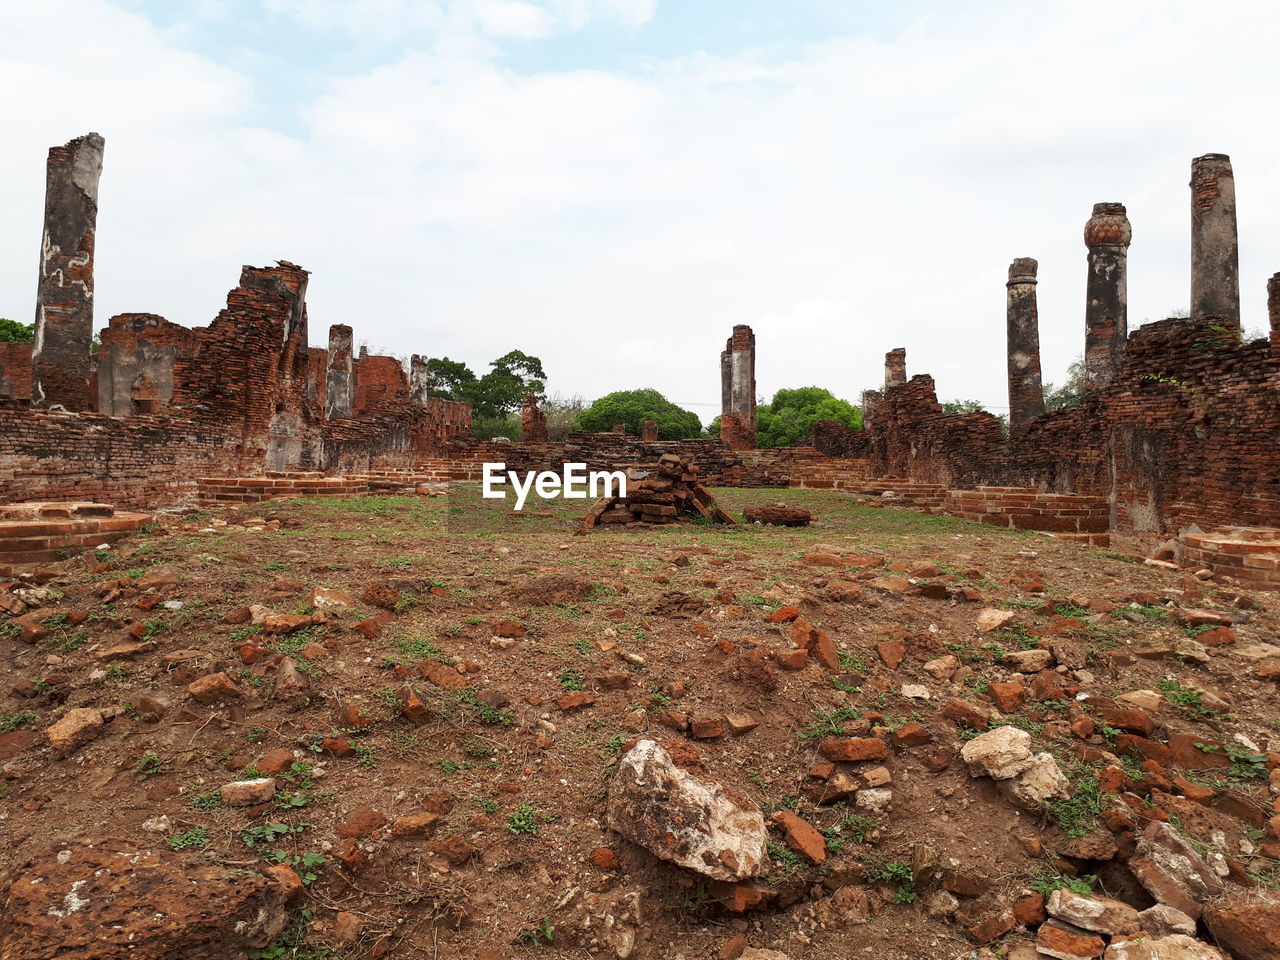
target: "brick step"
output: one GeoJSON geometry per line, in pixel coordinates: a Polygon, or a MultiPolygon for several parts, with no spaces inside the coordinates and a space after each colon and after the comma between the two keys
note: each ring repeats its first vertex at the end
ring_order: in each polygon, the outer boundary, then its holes
{"type": "Polygon", "coordinates": [[[39,502],[0,506],[0,576],[14,576],[21,567],[65,559],[101,545],[116,543],[152,520],[150,514],[118,512],[110,505],[85,502],[54,503],[39,502]]]}

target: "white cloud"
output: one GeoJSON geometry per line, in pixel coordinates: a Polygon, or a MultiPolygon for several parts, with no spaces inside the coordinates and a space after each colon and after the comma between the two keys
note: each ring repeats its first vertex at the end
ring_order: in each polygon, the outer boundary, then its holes
{"type": "MultiPolygon", "coordinates": [[[[88,0],[43,12],[40,5],[4,8],[0,28],[19,31],[0,68],[4,88],[41,92],[0,104],[8,144],[0,163],[0,263],[0,315],[29,316],[45,148],[92,128],[108,137],[98,252],[99,319],[122,310],[154,310],[186,324],[209,322],[241,264],[287,257],[312,269],[311,308],[316,343],[329,323],[352,323],[358,336],[399,351],[464,358],[478,367],[514,346],[542,356],[554,389],[591,395],[649,384],[684,402],[718,401],[718,353],[735,322],[756,326],[760,391],[818,383],[850,398],[879,382],[885,350],[907,346],[909,373],[933,372],[943,398],[969,397],[1004,406],[1004,270],[1015,255],[1040,259],[1041,334],[1047,378],[1056,379],[1082,347],[1085,249],[1079,235],[1094,201],[1126,201],[1135,228],[1129,281],[1132,323],[1187,304],[1189,158],[1212,150],[1232,153],[1237,171],[1246,326],[1263,326],[1263,283],[1280,265],[1280,145],[1271,134],[1269,44],[1280,19],[1269,4],[1239,3],[1207,20],[1186,4],[992,6],[980,14],[939,6],[893,42],[846,36],[803,48],[655,59],[625,69],[513,71],[483,35],[525,37],[578,28],[593,19],[634,30],[655,14],[652,2],[556,0],[540,5],[479,0],[413,15],[393,0],[361,0],[364,17],[412,16],[425,41],[376,67],[333,78],[275,130],[262,129],[261,91],[227,67],[181,51],[141,19],[88,0]]],[[[318,29],[342,29],[351,3],[297,3],[318,29]]]]}

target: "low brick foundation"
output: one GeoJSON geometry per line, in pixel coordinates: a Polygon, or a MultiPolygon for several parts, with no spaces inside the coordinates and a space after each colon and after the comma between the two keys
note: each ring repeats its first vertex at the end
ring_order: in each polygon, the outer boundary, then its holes
{"type": "Polygon", "coordinates": [[[67,558],[85,550],[118,541],[150,521],[150,515],[143,513],[117,513],[111,505],[82,502],[33,502],[0,506],[0,576],[13,576],[19,566],[49,562],[67,558]]]}
{"type": "Polygon", "coordinates": [[[1084,534],[1105,534],[1109,524],[1109,506],[1103,498],[1068,494],[1044,493],[1033,488],[981,486],[974,489],[947,491],[943,509],[949,514],[984,523],[1018,529],[1057,533],[1084,534]]]}
{"type": "Polygon", "coordinates": [[[1234,578],[1244,586],[1256,589],[1280,589],[1280,528],[1225,527],[1221,530],[1207,533],[1189,533],[1182,536],[1184,564],[1196,568],[1207,568],[1216,573],[1234,578]]]}
{"type": "Polygon", "coordinates": [[[367,495],[370,490],[369,480],[364,477],[333,477],[318,473],[273,473],[258,477],[219,477],[197,478],[197,494],[201,503],[254,503],[269,499],[320,496],[350,496],[367,495]]]}

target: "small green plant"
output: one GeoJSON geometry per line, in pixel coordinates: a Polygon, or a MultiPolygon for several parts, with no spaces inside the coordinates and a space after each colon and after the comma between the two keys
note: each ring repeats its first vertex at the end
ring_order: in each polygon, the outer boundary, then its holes
{"type": "Polygon", "coordinates": [[[766,840],[767,851],[772,859],[790,869],[797,867],[804,861],[801,855],[784,846],[779,844],[770,838],[766,840]]]}
{"type": "Polygon", "coordinates": [[[902,903],[913,902],[916,898],[916,893],[911,864],[904,861],[885,861],[874,859],[868,861],[864,867],[864,876],[874,882],[883,882],[896,885],[898,889],[893,896],[894,902],[902,903]]]}
{"type": "Polygon", "coordinates": [[[1101,793],[1097,778],[1090,773],[1081,772],[1071,778],[1073,785],[1073,796],[1065,801],[1057,799],[1049,801],[1050,814],[1067,836],[1073,838],[1080,838],[1089,834],[1097,824],[1101,811],[1101,793]]]}
{"type": "Polygon", "coordinates": [[[207,826],[201,825],[169,837],[168,842],[171,849],[176,852],[188,849],[202,849],[208,845],[207,826]]]}
{"type": "Polygon", "coordinates": [[[35,720],[36,714],[31,711],[24,711],[16,713],[0,714],[0,732],[11,732],[30,723],[35,720]]]}
{"type": "Polygon", "coordinates": [[[240,832],[240,839],[251,849],[272,844],[278,839],[288,835],[302,833],[310,824],[299,824],[295,826],[291,826],[281,823],[269,823],[248,828],[240,832]]]}
{"type": "Polygon", "coordinates": [[[1268,773],[1266,768],[1267,758],[1266,754],[1258,753],[1248,749],[1229,744],[1225,746],[1225,752],[1232,762],[1228,775],[1243,779],[1267,779],[1268,773]]]}
{"type": "Polygon", "coordinates": [[[539,832],[539,818],[537,812],[531,805],[524,803],[508,815],[508,831],[517,835],[524,835],[537,836],[539,832]]]}
{"type": "Polygon", "coordinates": [[[353,743],[353,749],[357,756],[357,764],[368,769],[375,769],[378,765],[375,747],[353,743]]]}
{"type": "Polygon", "coordinates": [[[1221,711],[1209,709],[1202,706],[1203,691],[1183,687],[1177,680],[1166,678],[1158,678],[1155,683],[1156,688],[1163,694],[1166,700],[1191,719],[1210,720],[1221,716],[1221,711]]]}
{"type": "Polygon", "coordinates": [[[1090,875],[1074,877],[1057,872],[1039,872],[1030,885],[1033,889],[1047,898],[1054,890],[1062,888],[1077,894],[1087,896],[1092,894],[1099,881],[1097,875],[1090,875]]]}
{"type": "Polygon", "coordinates": [[[534,926],[520,930],[517,935],[518,939],[533,946],[551,944],[554,940],[554,931],[549,916],[544,916],[534,926]]]}
{"type": "Polygon", "coordinates": [[[565,689],[571,691],[581,691],[586,689],[585,676],[581,672],[568,667],[561,670],[557,678],[560,685],[565,689]]]}
{"type": "Polygon", "coordinates": [[[851,815],[846,817],[834,826],[820,831],[824,836],[828,851],[833,855],[838,854],[849,841],[858,844],[864,843],[869,833],[878,826],[878,822],[872,818],[859,815],[851,815]]]}
{"type": "Polygon", "coordinates": [[[198,794],[192,798],[189,805],[195,809],[216,809],[223,806],[220,794],[216,791],[203,794],[198,794]]]}
{"type": "Polygon", "coordinates": [[[141,758],[135,768],[135,772],[142,781],[166,771],[167,763],[154,753],[148,753],[141,758]]]}

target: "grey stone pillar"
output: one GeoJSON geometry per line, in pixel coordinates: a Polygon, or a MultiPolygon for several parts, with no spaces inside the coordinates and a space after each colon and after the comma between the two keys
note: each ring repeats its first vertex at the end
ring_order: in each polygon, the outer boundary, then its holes
{"type": "Polygon", "coordinates": [[[870,390],[863,390],[861,394],[861,420],[863,429],[869,429],[876,418],[878,405],[882,395],[880,391],[870,390]]]}
{"type": "Polygon", "coordinates": [[[887,389],[894,386],[900,386],[906,383],[906,349],[900,347],[889,351],[885,356],[885,371],[884,388],[887,389]]]}
{"type": "Polygon", "coordinates": [[[410,396],[413,401],[425,405],[430,398],[429,390],[430,380],[427,364],[429,358],[415,354],[410,357],[410,396]]]}
{"type": "Polygon", "coordinates": [[[353,386],[353,332],[351,327],[346,325],[332,325],[329,330],[328,363],[326,382],[326,420],[349,418],[352,412],[353,386]]]}
{"type": "Polygon", "coordinates": [[[1105,387],[1110,384],[1122,357],[1127,341],[1127,250],[1132,238],[1132,232],[1123,203],[1099,203],[1094,205],[1092,215],[1085,225],[1084,238],[1088,251],[1088,270],[1085,327],[1085,364],[1087,386],[1097,388],[1105,387]]]}
{"type": "Polygon", "coordinates": [[[90,133],[50,150],[48,155],[45,208],[35,320],[32,397],[33,405],[60,405],[75,412],[94,409],[89,390],[91,367],[90,351],[93,331],[94,252],[99,181],[102,169],[104,139],[96,133],[90,133]]]}
{"type": "Polygon", "coordinates": [[[1238,245],[1234,180],[1230,158],[1224,154],[1207,154],[1192,160],[1191,193],[1192,227],[1191,295],[1190,312],[1192,317],[1220,318],[1236,330],[1240,329],[1240,298],[1238,268],[1238,245]]]}
{"type": "Polygon", "coordinates": [[[1007,284],[1007,357],[1010,428],[1014,429],[1044,412],[1044,403],[1038,331],[1038,311],[1036,290],[1038,262],[1031,258],[1017,258],[1010,265],[1007,284]]]}

